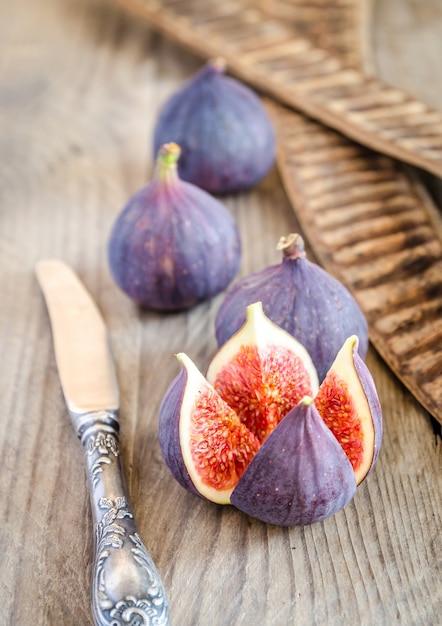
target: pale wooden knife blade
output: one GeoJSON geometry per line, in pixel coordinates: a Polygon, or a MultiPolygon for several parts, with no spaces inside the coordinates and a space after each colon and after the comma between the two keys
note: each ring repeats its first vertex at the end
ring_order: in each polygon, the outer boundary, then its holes
{"type": "Polygon", "coordinates": [[[45,259],[38,262],[35,269],[38,281],[44,294],[51,323],[56,360],[63,393],[70,413],[80,414],[98,410],[117,410],[119,406],[119,389],[106,327],[101,314],[89,293],[74,271],[63,261],[56,259],[45,259]]]}

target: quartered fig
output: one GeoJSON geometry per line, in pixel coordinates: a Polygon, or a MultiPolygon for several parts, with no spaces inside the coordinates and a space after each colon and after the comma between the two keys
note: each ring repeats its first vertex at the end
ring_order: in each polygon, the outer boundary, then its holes
{"type": "Polygon", "coordinates": [[[163,456],[174,477],[189,491],[213,502],[233,505],[245,513],[262,521],[283,526],[305,525],[325,519],[345,506],[353,497],[357,486],[372,468],[378,454],[382,436],[382,415],[373,380],[366,365],[357,353],[357,337],[353,336],[345,341],[330,370],[318,390],[317,377],[308,354],[297,340],[271,322],[264,314],[260,302],[247,307],[247,323],[215,354],[205,378],[187,355],[177,355],[183,369],[167,390],[160,408],[159,423],[159,439],[163,456]]]}
{"type": "Polygon", "coordinates": [[[137,303],[147,308],[159,310],[182,310],[208,299],[225,289],[237,273],[240,261],[240,240],[236,223],[226,207],[211,195],[196,186],[178,179],[177,164],[180,154],[180,147],[174,143],[163,145],[159,150],[153,180],[134,195],[117,218],[111,234],[108,247],[110,270],[115,281],[124,292],[137,303]]]}
{"type": "Polygon", "coordinates": [[[256,301],[261,301],[266,315],[276,324],[297,338],[310,354],[318,372],[319,380],[323,379],[345,339],[351,335],[357,335],[359,339],[359,353],[364,359],[368,348],[368,329],[365,317],[357,302],[343,284],[315,263],[309,261],[306,257],[303,239],[299,234],[291,234],[280,239],[278,249],[282,250],[283,258],[280,264],[272,265],[239,280],[229,288],[218,312],[215,322],[218,345],[222,345],[244,324],[246,307],[256,301]]]}
{"type": "Polygon", "coordinates": [[[250,88],[231,77],[225,75],[225,63],[221,58],[210,61],[177,92],[166,103],[162,109],[154,132],[154,146],[155,154],[163,143],[174,141],[182,147],[182,157],[178,165],[180,177],[212,193],[227,193],[249,188],[260,180],[270,170],[275,158],[275,135],[269,118],[259,98],[250,88]]]}

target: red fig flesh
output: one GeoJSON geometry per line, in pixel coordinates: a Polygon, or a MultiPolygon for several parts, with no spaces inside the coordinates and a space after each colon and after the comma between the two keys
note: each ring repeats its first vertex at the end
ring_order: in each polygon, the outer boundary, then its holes
{"type": "Polygon", "coordinates": [[[243,328],[220,349],[209,367],[207,381],[186,355],[177,355],[184,369],[167,390],[160,409],[159,436],[162,453],[173,475],[186,489],[211,501],[224,504],[230,503],[244,512],[265,522],[287,526],[307,524],[322,520],[338,511],[353,497],[357,485],[367,474],[376,459],[382,435],[381,413],[374,384],[366,366],[356,352],[357,338],[351,337],[345,343],[318,391],[316,378],[308,353],[292,336],[280,329],[264,316],[260,302],[248,307],[247,321],[243,328]]]}
{"type": "Polygon", "coordinates": [[[309,355],[303,346],[290,335],[271,322],[263,313],[261,303],[255,303],[247,308],[247,321],[235,336],[235,341],[225,343],[212,360],[207,373],[207,377],[219,394],[236,412],[242,421],[262,442],[289,411],[295,405],[306,395],[315,395],[318,388],[317,374],[309,355]]]}

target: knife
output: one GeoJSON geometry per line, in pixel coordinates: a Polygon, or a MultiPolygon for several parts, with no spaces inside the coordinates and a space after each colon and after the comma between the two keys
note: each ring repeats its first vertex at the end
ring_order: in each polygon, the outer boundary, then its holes
{"type": "Polygon", "coordinates": [[[55,356],[61,384],[69,415],[83,447],[90,490],[93,521],[95,529],[95,553],[92,592],[92,609],[96,626],[116,626],[130,624],[164,626],[169,624],[168,600],[160,577],[151,557],[138,534],[124,479],[119,444],[119,390],[106,327],[100,312],[86,289],[73,270],[63,261],[56,259],[43,259],[36,264],[35,272],[46,302],[52,328],[55,356]]]}

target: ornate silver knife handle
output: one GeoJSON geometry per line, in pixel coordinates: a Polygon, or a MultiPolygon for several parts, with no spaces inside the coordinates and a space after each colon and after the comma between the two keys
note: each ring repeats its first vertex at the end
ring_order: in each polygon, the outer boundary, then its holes
{"type": "Polygon", "coordinates": [[[119,449],[119,423],[117,411],[95,411],[85,414],[76,414],[70,411],[71,420],[81,441],[84,450],[87,467],[95,532],[95,555],[92,596],[93,615],[97,626],[167,626],[169,622],[168,602],[162,582],[151,557],[138,535],[124,480],[119,449]]]}

